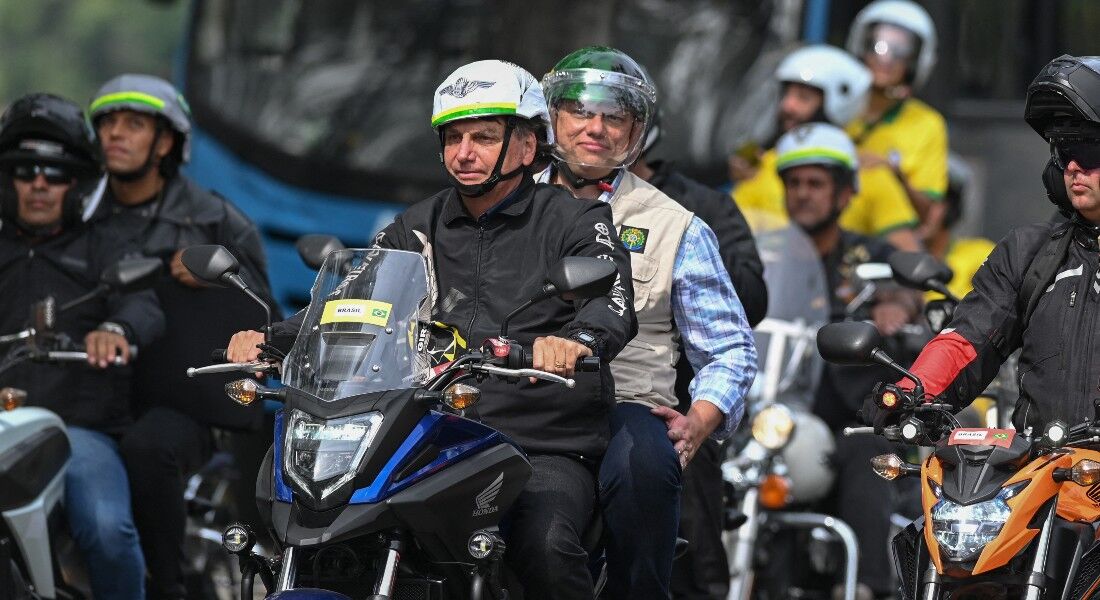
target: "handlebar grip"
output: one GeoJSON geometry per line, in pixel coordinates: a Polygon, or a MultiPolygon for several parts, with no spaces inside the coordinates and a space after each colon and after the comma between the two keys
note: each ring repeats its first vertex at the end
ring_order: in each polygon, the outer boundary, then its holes
{"type": "Polygon", "coordinates": [[[599,357],[593,356],[589,356],[585,357],[582,357],[576,364],[575,370],[579,372],[598,372],[601,368],[601,361],[599,357]]]}
{"type": "Polygon", "coordinates": [[[213,363],[225,363],[229,362],[227,356],[227,349],[223,348],[219,348],[212,351],[210,356],[213,363]]]}
{"type": "MultiPolygon", "coordinates": [[[[599,357],[591,356],[581,357],[576,361],[574,369],[577,372],[598,372],[602,366],[599,357]]],[[[523,350],[523,364],[518,368],[533,368],[533,358],[531,352],[525,348],[523,350]]]]}

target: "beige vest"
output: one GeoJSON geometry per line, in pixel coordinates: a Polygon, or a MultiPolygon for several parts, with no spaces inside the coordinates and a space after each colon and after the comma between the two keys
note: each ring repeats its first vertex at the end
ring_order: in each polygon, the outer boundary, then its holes
{"type": "Polygon", "coordinates": [[[638,333],[610,364],[615,383],[617,402],[637,402],[652,405],[675,406],[675,365],[679,357],[679,335],[673,322],[671,295],[674,263],[681,240],[694,215],[660,191],[632,173],[626,172],[611,201],[614,225],[624,246],[630,255],[633,274],[634,304],[639,326],[638,333]]]}

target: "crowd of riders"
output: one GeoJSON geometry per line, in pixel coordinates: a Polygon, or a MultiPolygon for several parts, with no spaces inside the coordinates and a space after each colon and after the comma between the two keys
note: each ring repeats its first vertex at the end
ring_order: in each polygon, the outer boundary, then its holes
{"type": "MultiPolygon", "coordinates": [[[[439,83],[425,116],[438,140],[448,187],[408,208],[374,237],[374,246],[420,252],[430,268],[432,319],[452,347],[494,336],[517,298],[487,291],[536,289],[550,265],[565,256],[594,256],[614,263],[619,275],[607,295],[582,302],[553,300],[512,321],[512,338],[533,350],[533,368],[577,379],[572,390],[536,382],[483,382],[483,400],[473,416],[506,434],[527,452],[534,473],[505,518],[506,560],[531,598],[592,598],[593,584],[582,536],[595,514],[603,516],[608,598],[725,598],[729,578],[723,542],[723,446],[743,421],[758,362],[751,328],[767,316],[768,296],[752,229],[787,227],[803,232],[822,261],[830,320],[867,320],[890,339],[922,321],[923,295],[897,286],[882,286],[856,308],[859,264],[886,262],[894,250],[926,251],[953,268],[952,292],[963,298],[949,327],[906,357],[932,394],[962,410],[987,387],[1009,355],[1021,348],[1016,428],[1091,417],[1100,362],[1089,355],[1100,298],[1100,59],[1060,56],[1044,68],[1027,91],[1026,121],[1052,148],[1043,180],[1058,214],[1050,221],[1016,229],[998,244],[952,234],[967,201],[971,169],[949,151],[945,119],[916,97],[936,63],[936,30],[927,12],[911,0],[875,0],[856,16],[844,49],[822,44],[794,48],[777,66],[774,135],[739,148],[729,156],[730,195],[691,179],[651,152],[662,139],[662,93],[642,64],[618,49],[591,45],[563,56],[542,79],[505,60],[481,60],[460,67],[439,83]],[[1036,255],[1056,254],[1059,274],[1044,295],[1020,298],[1036,255]],[[606,367],[596,374],[573,372],[578,360],[593,355],[606,367]]],[[[199,186],[180,171],[190,157],[192,118],[186,100],[171,84],[153,76],[126,74],[106,82],[85,107],[48,93],[17,98],[0,117],[0,281],[4,288],[1,334],[26,328],[31,307],[48,295],[63,304],[98,288],[102,271],[126,259],[152,256],[163,263],[156,280],[140,288],[116,290],[57,315],[56,333],[87,352],[87,366],[26,361],[0,369],[0,386],[27,390],[29,404],[51,409],[65,421],[72,455],[65,477],[64,517],[87,565],[92,595],[100,599],[184,598],[185,482],[213,455],[217,431],[239,447],[261,444],[262,409],[225,402],[219,380],[186,378],[184,367],[208,362],[210,349],[226,346],[229,361],[247,362],[272,349],[289,350],[304,313],[274,323],[271,346],[264,346],[264,314],[247,297],[199,282],[181,263],[181,250],[200,243],[225,245],[238,260],[246,283],[273,306],[265,257],[257,227],[228,200],[199,186]]],[[[844,437],[841,429],[864,422],[884,428],[892,417],[866,398],[876,383],[895,379],[888,370],[827,366],[809,408],[834,431],[836,484],[821,508],[850,524],[858,535],[860,598],[891,596],[890,519],[905,492],[868,470],[868,458],[890,450],[878,436],[844,437]]]]}

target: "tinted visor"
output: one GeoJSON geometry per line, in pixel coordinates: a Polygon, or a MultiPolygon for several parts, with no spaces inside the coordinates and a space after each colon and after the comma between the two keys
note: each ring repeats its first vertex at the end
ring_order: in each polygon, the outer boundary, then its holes
{"type": "Polygon", "coordinates": [[[1051,155],[1057,167],[1065,171],[1071,161],[1075,162],[1083,169],[1088,170],[1100,168],[1100,142],[1096,141],[1057,141],[1051,143],[1051,155]]]}

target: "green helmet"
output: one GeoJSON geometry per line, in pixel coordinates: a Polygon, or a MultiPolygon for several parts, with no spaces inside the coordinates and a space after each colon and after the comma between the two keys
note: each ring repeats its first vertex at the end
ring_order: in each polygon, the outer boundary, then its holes
{"type": "Polygon", "coordinates": [[[562,59],[544,77],[542,82],[557,140],[554,149],[556,159],[575,165],[606,168],[616,168],[628,166],[636,160],[644,145],[648,124],[654,117],[657,95],[643,68],[628,55],[617,49],[601,46],[591,46],[574,51],[562,59]],[[564,109],[578,119],[591,119],[598,115],[608,119],[629,119],[631,128],[621,147],[612,147],[606,155],[580,152],[570,146],[569,136],[563,139],[558,116],[564,109]]]}

